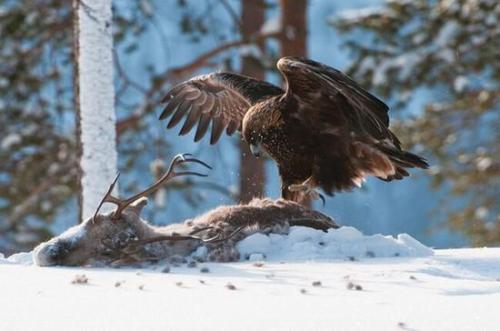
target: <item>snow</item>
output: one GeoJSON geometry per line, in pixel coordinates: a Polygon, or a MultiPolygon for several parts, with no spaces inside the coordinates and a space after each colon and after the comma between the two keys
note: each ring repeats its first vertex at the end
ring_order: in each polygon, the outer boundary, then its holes
{"type": "Polygon", "coordinates": [[[447,48],[439,51],[437,55],[438,57],[439,58],[446,62],[451,63],[456,59],[456,53],[451,49],[447,48]]]}
{"type": "Polygon", "coordinates": [[[493,163],[493,160],[489,157],[483,157],[481,156],[476,159],[476,165],[478,170],[480,171],[484,171],[488,169],[493,163]]]}
{"type": "Polygon", "coordinates": [[[246,45],[239,47],[238,51],[241,56],[248,56],[256,58],[260,58],[263,57],[263,53],[262,52],[259,48],[258,46],[251,44],[253,45],[246,45]]]}
{"type": "Polygon", "coordinates": [[[365,236],[354,227],[343,227],[339,229],[331,229],[326,233],[309,228],[296,226],[290,229],[289,235],[282,235],[274,234],[266,235],[259,233],[254,234],[246,238],[237,244],[237,248],[243,257],[249,257],[255,254],[261,254],[271,261],[295,261],[345,259],[358,259],[368,257],[391,257],[398,256],[405,257],[428,256],[433,254],[432,250],[406,234],[401,234],[397,237],[377,235],[365,236]]]}
{"type": "MultiPolygon", "coordinates": [[[[167,167],[164,160],[157,158],[150,162],[149,167],[154,179],[155,178],[160,178],[163,173],[167,167]]],[[[154,206],[157,208],[165,208],[167,199],[167,193],[166,189],[162,187],[154,195],[154,206]]]]}
{"type": "MultiPolygon", "coordinates": [[[[82,218],[85,219],[93,215],[98,205],[117,173],[117,162],[114,102],[112,38],[112,23],[111,0],[87,0],[78,6],[79,35],[78,42],[78,66],[80,117],[80,139],[82,146],[81,167],[83,172],[82,181],[82,218]]],[[[108,204],[103,207],[103,211],[108,211],[113,207],[108,204]]]]}
{"type": "Polygon", "coordinates": [[[154,195],[154,206],[157,208],[166,208],[167,194],[167,192],[165,188],[160,188],[154,195]]]}
{"type": "Polygon", "coordinates": [[[445,47],[450,44],[449,42],[451,41],[460,30],[460,25],[455,21],[447,21],[441,28],[437,34],[435,40],[436,45],[440,47],[445,47]]]}
{"type": "Polygon", "coordinates": [[[399,79],[404,80],[412,73],[412,69],[417,65],[425,58],[424,53],[420,50],[417,51],[406,53],[400,55],[393,58],[391,58],[380,63],[376,66],[372,68],[374,71],[372,82],[375,85],[384,85],[387,81],[387,72],[392,69],[397,69],[399,79]]]}
{"type": "Polygon", "coordinates": [[[329,18],[330,21],[342,20],[347,21],[357,21],[374,15],[385,14],[390,13],[380,7],[365,7],[363,8],[349,9],[343,10],[329,18]]]}
{"type": "Polygon", "coordinates": [[[263,34],[267,34],[276,33],[280,32],[282,28],[281,25],[281,17],[279,16],[274,16],[269,19],[262,25],[261,29],[261,33],[263,34]]]}
{"type": "Polygon", "coordinates": [[[87,232],[87,228],[84,225],[86,224],[78,224],[80,225],[76,225],[69,228],[61,234],[57,236],[58,239],[66,241],[70,240],[70,241],[74,243],[78,242],[81,238],[85,236],[87,232]]]}
{"type": "Polygon", "coordinates": [[[10,256],[6,259],[2,259],[2,257],[0,257],[0,264],[3,263],[7,263],[25,265],[33,265],[33,254],[30,252],[23,252],[15,254],[14,254],[10,256]]]}
{"type": "Polygon", "coordinates": [[[468,77],[461,76],[459,76],[455,78],[453,86],[454,86],[454,90],[457,92],[463,92],[464,90],[467,86],[469,82],[467,78],[468,77]]]}
{"type": "Polygon", "coordinates": [[[141,0],[140,3],[141,8],[144,12],[146,15],[151,16],[154,14],[154,9],[150,1],[148,0],[141,0]]]}
{"type": "Polygon", "coordinates": [[[170,272],[162,274],[163,264],[145,270],[129,269],[50,268],[18,265],[0,260],[0,330],[51,330],[69,326],[74,330],[341,330],[496,330],[500,321],[496,308],[500,299],[500,248],[480,249],[436,250],[433,256],[419,257],[365,258],[353,261],[348,260],[295,262],[247,262],[212,264],[199,264],[196,268],[180,267],[170,268],[170,272]],[[231,291],[227,285],[232,283],[236,289],[231,291]]]}
{"type": "Polygon", "coordinates": [[[22,139],[20,135],[15,133],[12,133],[4,137],[0,143],[0,149],[7,150],[21,143],[22,139]]]}
{"type": "Polygon", "coordinates": [[[488,208],[487,208],[484,206],[479,206],[475,211],[475,217],[480,219],[484,219],[488,216],[489,212],[488,208]]]}

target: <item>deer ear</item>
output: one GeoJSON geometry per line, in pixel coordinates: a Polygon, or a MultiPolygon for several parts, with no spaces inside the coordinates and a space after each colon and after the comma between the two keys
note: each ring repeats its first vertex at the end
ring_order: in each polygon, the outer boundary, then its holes
{"type": "Polygon", "coordinates": [[[147,204],[148,199],[145,197],[141,197],[128,206],[127,209],[131,210],[137,214],[139,216],[142,210],[147,204]]]}

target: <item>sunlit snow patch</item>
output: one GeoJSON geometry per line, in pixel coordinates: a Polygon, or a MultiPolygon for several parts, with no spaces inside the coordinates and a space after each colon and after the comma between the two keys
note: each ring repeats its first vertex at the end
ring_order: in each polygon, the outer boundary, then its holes
{"type": "Polygon", "coordinates": [[[14,254],[10,256],[9,257],[7,260],[16,264],[31,265],[33,264],[33,257],[32,252],[23,252],[15,254],[14,254]]]}
{"type": "MultiPolygon", "coordinates": [[[[242,259],[258,260],[262,258],[271,261],[301,261],[347,259],[356,259],[382,257],[417,257],[430,256],[434,254],[432,249],[426,246],[407,234],[399,234],[396,238],[392,236],[384,236],[379,234],[367,236],[363,234],[355,228],[346,226],[338,229],[332,229],[326,232],[306,227],[296,226],[290,228],[289,235],[271,234],[267,235],[260,233],[253,234],[239,242],[236,246],[241,255],[242,259]]],[[[33,264],[33,253],[16,253],[8,258],[0,258],[0,263],[33,264]]],[[[201,246],[190,256],[206,257],[207,253],[206,247],[201,246]]],[[[69,229],[67,233],[75,232],[75,229],[69,229]]]]}
{"type": "Polygon", "coordinates": [[[17,253],[12,255],[7,258],[1,252],[0,255],[0,265],[3,264],[22,264],[29,265],[33,263],[32,260],[32,253],[30,252],[20,252],[22,253],[17,253]]]}
{"type": "Polygon", "coordinates": [[[327,232],[318,231],[310,228],[297,226],[291,228],[289,235],[282,235],[274,234],[266,235],[259,233],[254,234],[246,238],[236,245],[244,260],[255,254],[262,254],[268,260],[319,260],[385,257],[417,257],[433,255],[433,250],[422,244],[408,234],[399,234],[396,239],[392,236],[374,235],[366,236],[353,227],[344,227],[337,229],[332,229],[327,232]]]}

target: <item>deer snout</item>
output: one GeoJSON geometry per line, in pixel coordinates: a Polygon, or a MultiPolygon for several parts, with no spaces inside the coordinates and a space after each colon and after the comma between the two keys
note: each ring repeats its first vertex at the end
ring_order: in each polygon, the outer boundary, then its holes
{"type": "Polygon", "coordinates": [[[59,241],[51,242],[43,243],[37,247],[34,251],[34,261],[36,265],[41,266],[47,266],[62,265],[65,259],[71,250],[71,246],[69,242],[59,241]]]}

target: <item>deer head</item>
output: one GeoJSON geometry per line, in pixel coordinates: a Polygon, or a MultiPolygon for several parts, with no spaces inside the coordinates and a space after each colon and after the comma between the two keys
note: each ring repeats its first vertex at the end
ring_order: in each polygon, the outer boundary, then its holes
{"type": "Polygon", "coordinates": [[[319,212],[312,210],[292,201],[256,198],[247,204],[220,206],[181,224],[173,224],[162,227],[155,227],[150,225],[139,216],[147,201],[146,196],[156,191],[167,181],[175,177],[188,175],[206,176],[196,172],[174,170],[181,164],[194,162],[210,168],[206,163],[183,154],[175,157],[166,173],[150,187],[128,199],[123,200],[111,195],[117,179],[115,180],[102,200],[94,216],[45,243],[39,245],[34,252],[35,263],[40,266],[63,265],[95,265],[104,264],[127,265],[143,262],[180,257],[186,257],[203,244],[207,249],[206,260],[222,262],[239,260],[239,254],[234,245],[247,236],[255,232],[272,233],[287,233],[290,226],[305,226],[324,231],[338,227],[331,218],[319,212]],[[102,204],[110,202],[117,205],[116,210],[108,213],[99,213],[102,204]]]}
{"type": "Polygon", "coordinates": [[[62,234],[36,247],[34,251],[34,259],[36,264],[41,266],[62,265],[80,265],[91,264],[95,262],[104,263],[110,263],[125,258],[136,258],[140,261],[148,260],[148,255],[153,255],[154,245],[149,245],[147,250],[144,245],[162,241],[185,241],[188,246],[190,242],[203,241],[216,241],[222,238],[216,237],[205,239],[195,236],[203,229],[182,235],[173,233],[160,236],[156,235],[155,229],[146,222],[140,218],[140,214],[147,201],[146,196],[155,192],[166,182],[176,177],[185,176],[196,176],[205,177],[206,175],[191,171],[175,171],[182,164],[197,163],[207,168],[212,169],[206,163],[194,158],[189,154],[175,156],[166,173],[151,186],[139,193],[127,199],[119,199],[111,194],[118,179],[118,175],[99,205],[94,216],[71,228],[62,234]],[[117,209],[109,213],[98,213],[103,203],[112,203],[117,205],[117,209]]]}

